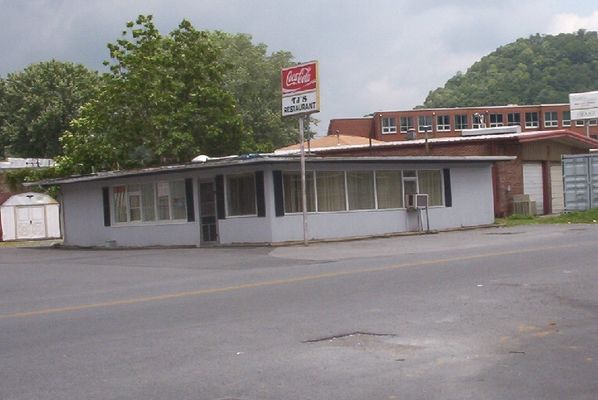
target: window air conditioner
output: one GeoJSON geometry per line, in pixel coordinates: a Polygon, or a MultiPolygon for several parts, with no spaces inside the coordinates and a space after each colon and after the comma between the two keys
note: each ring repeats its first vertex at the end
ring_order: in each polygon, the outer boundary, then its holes
{"type": "Polygon", "coordinates": [[[406,208],[409,210],[413,210],[417,209],[426,208],[428,207],[428,194],[407,194],[405,204],[406,202],[406,208]]]}

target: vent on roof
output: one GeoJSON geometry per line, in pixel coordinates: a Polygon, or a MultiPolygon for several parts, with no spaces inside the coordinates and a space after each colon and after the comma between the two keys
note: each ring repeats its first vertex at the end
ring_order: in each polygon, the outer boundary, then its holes
{"type": "Polygon", "coordinates": [[[507,126],[486,128],[468,129],[462,129],[462,136],[470,136],[489,135],[512,134],[521,133],[521,127],[518,125],[514,126],[507,126]]]}

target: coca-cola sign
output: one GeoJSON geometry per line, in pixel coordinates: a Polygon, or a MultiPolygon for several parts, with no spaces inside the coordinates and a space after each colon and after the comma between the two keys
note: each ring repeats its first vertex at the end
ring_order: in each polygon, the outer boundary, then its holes
{"type": "Polygon", "coordinates": [[[317,62],[311,62],[284,69],[282,70],[281,79],[282,94],[285,95],[294,94],[307,91],[313,91],[317,90],[317,62]]]}

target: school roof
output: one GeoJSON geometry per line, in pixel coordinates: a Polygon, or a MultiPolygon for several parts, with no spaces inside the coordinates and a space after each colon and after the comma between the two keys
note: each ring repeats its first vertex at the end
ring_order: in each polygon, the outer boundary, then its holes
{"type": "MultiPolygon", "coordinates": [[[[470,136],[459,136],[427,139],[430,145],[437,144],[467,143],[476,142],[486,142],[512,140],[521,143],[544,140],[553,140],[577,147],[589,149],[598,147],[598,140],[592,139],[572,131],[564,129],[557,130],[538,131],[470,136]]],[[[370,144],[338,146],[333,146],[316,148],[312,147],[312,151],[319,153],[332,152],[339,150],[350,150],[373,148],[394,148],[420,146],[425,144],[426,139],[416,139],[414,140],[408,140],[381,142],[377,141],[370,144]]],[[[276,153],[289,155],[297,153],[297,150],[287,150],[279,149],[276,153]]]]}
{"type": "MultiPolygon", "coordinates": [[[[253,166],[279,164],[299,163],[299,156],[282,156],[270,153],[266,154],[255,154],[215,158],[210,158],[204,162],[192,162],[183,164],[137,169],[98,172],[93,174],[73,176],[26,183],[26,187],[37,185],[43,186],[62,185],[84,182],[110,180],[118,178],[164,174],[240,166],[253,166]]],[[[512,160],[516,157],[508,156],[408,156],[344,157],[328,157],[306,156],[306,164],[339,163],[429,163],[489,163],[512,160]]]]}

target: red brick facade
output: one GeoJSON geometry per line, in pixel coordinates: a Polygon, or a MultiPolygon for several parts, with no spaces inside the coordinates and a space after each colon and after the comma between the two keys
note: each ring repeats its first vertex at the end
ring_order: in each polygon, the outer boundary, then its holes
{"type": "Polygon", "coordinates": [[[422,141],[412,142],[402,142],[398,144],[386,144],[379,146],[338,149],[331,148],[314,151],[320,156],[482,156],[516,156],[515,160],[496,163],[493,168],[493,181],[495,216],[500,217],[512,214],[513,195],[524,194],[523,179],[523,162],[541,162],[543,167],[544,194],[543,198],[544,206],[544,213],[552,213],[552,198],[550,180],[550,165],[560,163],[561,154],[572,154],[587,153],[589,148],[598,147],[598,141],[586,138],[568,131],[560,131],[539,133],[537,138],[523,140],[517,137],[502,137],[498,135],[493,139],[472,137],[465,141],[456,141],[439,143],[433,140],[429,142],[427,153],[425,145],[422,141]]]}
{"type": "Polygon", "coordinates": [[[506,106],[423,109],[399,111],[376,112],[371,117],[363,118],[334,119],[329,122],[328,135],[337,134],[362,136],[384,141],[395,141],[406,140],[408,128],[412,127],[419,139],[425,135],[423,126],[429,126],[428,138],[437,138],[461,136],[461,124],[467,129],[515,125],[519,125],[522,132],[566,129],[584,135],[588,132],[591,137],[598,138],[598,121],[594,120],[590,121],[588,127],[584,126],[582,121],[571,121],[569,115],[569,104],[554,104],[552,105],[506,106]]]}

